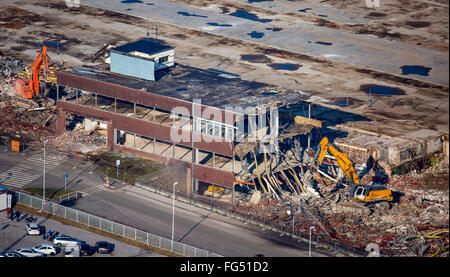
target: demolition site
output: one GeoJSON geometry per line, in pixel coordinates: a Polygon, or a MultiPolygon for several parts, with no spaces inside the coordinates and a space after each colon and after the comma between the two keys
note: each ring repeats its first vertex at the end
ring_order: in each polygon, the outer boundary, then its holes
{"type": "MultiPolygon", "coordinates": [[[[442,29],[448,28],[448,20],[436,14],[440,21],[413,28],[380,23],[399,14],[397,7],[382,7],[382,12],[364,8],[364,1],[257,1],[167,1],[178,7],[180,20],[193,20],[187,25],[133,12],[144,1],[117,1],[109,8],[87,1],[73,7],[61,1],[24,0],[0,3],[0,144],[9,146],[12,151],[25,153],[46,148],[92,165],[109,180],[121,182],[172,197],[172,183],[177,182],[177,197],[191,203],[199,203],[218,212],[297,239],[311,239],[325,249],[335,250],[350,256],[366,256],[375,244],[382,256],[448,257],[449,190],[448,53],[448,37],[442,38],[442,29]],[[381,65],[361,66],[365,61],[364,49],[345,47],[359,54],[350,58],[361,61],[338,60],[317,53],[326,47],[339,47],[325,42],[332,39],[335,31],[396,43],[413,54],[412,46],[430,51],[448,71],[436,73],[437,67],[431,68],[429,79],[419,74],[401,74],[381,65]],[[250,21],[257,26],[271,26],[264,29],[266,37],[289,29],[291,24],[300,21],[323,30],[322,40],[298,50],[267,40],[261,43],[254,34],[243,38],[221,30],[240,25],[232,20],[250,21]],[[218,23],[196,28],[197,20],[213,20],[216,13],[218,23]],[[425,31],[430,33],[427,46],[417,44],[425,31]],[[356,5],[354,10],[339,2],[356,5]]],[[[423,9],[443,8],[448,12],[448,3],[428,0],[423,9]]],[[[403,12],[405,21],[420,17],[411,6],[403,12]]],[[[7,179],[0,178],[0,185],[23,192],[24,188],[9,184],[7,179]]],[[[164,5],[165,1],[152,1],[148,6],[164,5]]],[[[413,57],[407,66],[418,65],[413,57]]]]}

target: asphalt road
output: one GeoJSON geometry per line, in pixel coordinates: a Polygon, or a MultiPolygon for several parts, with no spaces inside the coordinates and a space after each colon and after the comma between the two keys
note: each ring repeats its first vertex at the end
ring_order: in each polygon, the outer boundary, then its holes
{"type": "MultiPolygon", "coordinates": [[[[86,212],[106,218],[170,239],[172,223],[172,200],[133,186],[121,184],[114,184],[115,188],[111,190],[104,188],[102,178],[85,162],[65,158],[61,160],[61,164],[46,172],[46,187],[63,188],[62,174],[69,172],[67,188],[84,192],[89,194],[73,203],[72,208],[84,210],[86,212]]],[[[263,231],[258,227],[212,213],[206,210],[198,208],[176,201],[174,239],[180,242],[224,256],[241,257],[249,257],[262,252],[265,256],[298,257],[308,256],[308,244],[293,239],[267,230],[263,231]]],[[[4,174],[18,168],[27,163],[27,158],[43,152],[41,150],[31,150],[26,153],[13,153],[5,146],[0,146],[0,174],[4,174]]],[[[42,175],[43,163],[34,165],[35,179],[23,187],[42,187],[42,175]]],[[[333,256],[336,254],[313,248],[312,256],[333,256]]],[[[8,185],[9,179],[4,180],[0,179],[0,186],[4,186],[14,189],[18,189],[8,185]]],[[[48,154],[47,160],[55,154],[48,154]]]]}
{"type": "MultiPolygon", "coordinates": [[[[320,26],[298,19],[294,21],[280,23],[276,21],[277,16],[259,18],[255,15],[244,12],[223,14],[215,10],[195,7],[169,1],[158,0],[146,1],[98,0],[84,0],[81,4],[139,17],[176,25],[243,40],[260,43],[295,52],[338,61],[342,61],[355,66],[374,69],[402,76],[402,66],[409,65],[417,65],[432,68],[427,77],[416,74],[403,76],[407,77],[448,86],[448,80],[449,58],[448,53],[428,49],[421,47],[364,34],[353,34],[348,32],[320,26]],[[282,27],[282,30],[274,32],[266,28],[282,27]],[[327,44],[317,44],[317,40],[327,44]]],[[[304,5],[295,6],[291,3],[289,7],[269,3],[264,4],[266,9],[277,11],[283,11],[298,12],[304,5]]],[[[337,11],[327,11],[332,16],[337,11]]],[[[343,14],[338,14],[339,18],[343,18],[343,14]]]]}

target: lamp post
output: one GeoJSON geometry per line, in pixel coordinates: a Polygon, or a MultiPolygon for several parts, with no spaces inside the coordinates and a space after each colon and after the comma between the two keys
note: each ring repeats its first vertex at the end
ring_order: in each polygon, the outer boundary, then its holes
{"type": "Polygon", "coordinates": [[[290,210],[287,211],[288,215],[290,215],[290,216],[292,220],[292,237],[294,237],[295,227],[295,219],[293,205],[291,202],[287,202],[285,203],[290,205],[290,210]]]}
{"type": "Polygon", "coordinates": [[[173,252],[173,248],[174,234],[174,219],[175,203],[175,187],[178,183],[179,182],[174,182],[173,185],[173,207],[172,224],[172,234],[171,239],[172,237],[171,244],[171,252],[173,252]]]}
{"type": "Polygon", "coordinates": [[[48,141],[48,139],[47,138],[44,142],[44,150],[43,163],[44,161],[43,170],[43,188],[42,211],[44,211],[45,203],[45,174],[46,176],[45,171],[46,157],[45,146],[48,141]]]}
{"type": "Polygon", "coordinates": [[[315,227],[316,226],[311,226],[309,229],[310,233],[309,248],[309,257],[311,257],[311,233],[313,229],[314,231],[315,227]]]}

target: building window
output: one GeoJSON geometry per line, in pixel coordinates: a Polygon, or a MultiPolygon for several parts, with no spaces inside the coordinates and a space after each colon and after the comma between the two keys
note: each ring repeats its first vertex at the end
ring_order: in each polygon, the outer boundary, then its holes
{"type": "Polygon", "coordinates": [[[159,58],[158,62],[161,63],[166,63],[167,62],[169,57],[168,56],[164,56],[164,57],[159,58]]]}

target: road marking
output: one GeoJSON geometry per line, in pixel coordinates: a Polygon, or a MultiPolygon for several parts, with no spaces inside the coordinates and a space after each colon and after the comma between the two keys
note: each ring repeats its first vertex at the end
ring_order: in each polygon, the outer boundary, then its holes
{"type": "MultiPolygon", "coordinates": [[[[36,153],[25,159],[26,163],[17,165],[5,171],[0,173],[0,182],[5,185],[14,187],[21,188],[27,185],[38,178],[42,178],[43,168],[43,154],[36,153]]],[[[53,169],[63,163],[67,158],[66,156],[56,155],[48,154],[50,155],[46,155],[45,163],[46,169],[53,169]]]]}
{"type": "Polygon", "coordinates": [[[103,191],[113,191],[110,189],[105,187],[105,185],[100,184],[95,186],[89,187],[79,191],[80,192],[84,195],[87,196],[103,191]]]}

